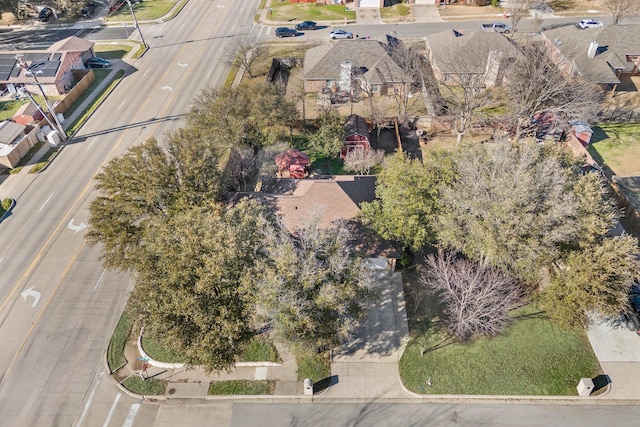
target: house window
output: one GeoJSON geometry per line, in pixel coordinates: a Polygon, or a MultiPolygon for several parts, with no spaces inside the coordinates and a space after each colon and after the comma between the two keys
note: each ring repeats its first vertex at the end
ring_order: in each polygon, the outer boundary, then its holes
{"type": "Polygon", "coordinates": [[[450,82],[451,80],[451,75],[449,74],[445,74],[444,77],[444,81],[446,82],[450,82]]]}
{"type": "Polygon", "coordinates": [[[379,92],[381,87],[381,85],[377,84],[372,84],[371,87],[371,92],[379,92]]]}
{"type": "Polygon", "coordinates": [[[331,80],[326,80],[326,87],[328,88],[332,88],[333,86],[333,81],[331,80]]]}

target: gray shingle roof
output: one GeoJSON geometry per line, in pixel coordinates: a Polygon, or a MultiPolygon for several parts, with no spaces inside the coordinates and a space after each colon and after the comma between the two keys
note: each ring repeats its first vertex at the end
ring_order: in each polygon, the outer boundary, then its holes
{"type": "Polygon", "coordinates": [[[401,69],[388,54],[383,43],[375,40],[342,40],[319,46],[308,50],[305,56],[303,74],[305,80],[340,80],[340,63],[350,62],[353,68],[361,68],[366,81],[372,84],[381,84],[387,82],[399,82],[406,81],[405,73],[401,69]]]}
{"type": "Polygon", "coordinates": [[[471,73],[475,72],[480,73],[485,72],[487,59],[491,51],[502,51],[502,61],[518,57],[522,53],[506,37],[499,33],[493,32],[479,32],[466,35],[452,30],[448,30],[426,36],[427,46],[431,53],[431,61],[444,74],[471,73]]]}
{"type": "Polygon", "coordinates": [[[567,59],[573,61],[581,76],[588,82],[603,84],[613,84],[620,83],[613,68],[623,69],[628,67],[626,55],[640,55],[640,25],[629,25],[607,26],[582,30],[572,25],[548,30],[542,33],[567,59]],[[599,47],[596,56],[592,58],[588,58],[587,52],[591,41],[596,41],[599,47]]]}

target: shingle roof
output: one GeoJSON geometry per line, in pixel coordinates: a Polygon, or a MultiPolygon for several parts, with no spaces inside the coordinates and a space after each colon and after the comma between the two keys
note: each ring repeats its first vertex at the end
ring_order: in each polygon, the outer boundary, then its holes
{"type": "Polygon", "coordinates": [[[10,144],[22,133],[23,133],[26,127],[23,125],[9,121],[0,122],[0,143],[5,144],[10,144]]]}
{"type": "Polygon", "coordinates": [[[566,58],[574,63],[582,77],[588,82],[603,84],[615,84],[620,82],[613,68],[623,69],[628,67],[626,55],[640,55],[640,25],[628,25],[606,26],[582,30],[573,25],[569,25],[546,31],[542,33],[566,58]],[[595,58],[589,58],[587,54],[590,44],[593,40],[597,42],[599,47],[595,58]]]}
{"type": "Polygon", "coordinates": [[[455,73],[485,73],[487,60],[491,51],[502,51],[502,61],[520,56],[521,52],[502,34],[495,32],[479,32],[466,35],[453,30],[448,30],[426,36],[428,48],[431,52],[431,60],[443,74],[455,73]]]}
{"type": "Polygon", "coordinates": [[[47,50],[51,52],[83,52],[88,50],[92,48],[96,43],[73,36],[64,39],[59,41],[50,46],[47,50]]]}
{"type": "Polygon", "coordinates": [[[375,40],[367,40],[359,39],[355,40],[341,40],[309,49],[305,55],[303,71],[304,80],[340,80],[341,63],[350,62],[353,68],[362,69],[365,80],[372,84],[381,84],[387,82],[399,82],[406,81],[406,75],[398,65],[388,54],[384,44],[375,40]]]}

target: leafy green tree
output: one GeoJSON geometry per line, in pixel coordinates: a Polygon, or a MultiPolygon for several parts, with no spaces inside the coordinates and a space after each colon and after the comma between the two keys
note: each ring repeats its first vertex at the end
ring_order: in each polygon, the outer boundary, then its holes
{"type": "Polygon", "coordinates": [[[313,348],[324,348],[339,345],[352,336],[358,326],[368,298],[372,293],[372,273],[365,260],[355,256],[349,245],[350,234],[342,223],[327,229],[320,229],[317,224],[313,223],[301,229],[293,236],[283,227],[268,238],[267,249],[269,261],[264,267],[264,274],[260,280],[257,300],[261,313],[273,321],[276,334],[288,342],[296,345],[305,344],[313,348]]]}
{"type": "Polygon", "coordinates": [[[294,103],[286,98],[276,86],[267,83],[253,84],[242,84],[236,87],[207,88],[196,98],[187,116],[187,128],[198,134],[200,138],[221,149],[237,148],[235,149],[250,148],[257,153],[262,147],[270,145],[289,136],[291,127],[297,118],[298,114],[294,103]]]}
{"type": "Polygon", "coordinates": [[[444,152],[430,152],[425,154],[423,161],[408,159],[404,154],[399,153],[390,158],[378,178],[376,189],[377,200],[362,204],[362,215],[365,221],[383,238],[397,241],[406,247],[418,250],[426,244],[435,242],[436,236],[434,227],[437,216],[442,208],[441,199],[441,191],[454,176],[454,170],[450,155],[444,152]]]}
{"type": "Polygon", "coordinates": [[[603,316],[617,316],[627,303],[629,289],[640,268],[638,245],[637,239],[628,235],[620,237],[604,238],[601,243],[570,252],[564,260],[553,271],[550,285],[543,289],[540,300],[541,305],[555,321],[570,326],[587,326],[589,319],[588,314],[593,311],[603,316]]]}
{"type": "Polygon", "coordinates": [[[541,267],[558,258],[561,244],[577,240],[578,225],[576,217],[578,202],[572,190],[572,176],[556,157],[533,144],[484,144],[464,146],[454,157],[456,176],[450,187],[442,191],[442,204],[437,229],[440,242],[447,247],[460,251],[473,260],[486,262],[504,269],[524,280],[536,282],[541,267]]]}
{"type": "Polygon", "coordinates": [[[209,371],[218,370],[230,367],[244,346],[255,333],[250,320],[253,304],[252,282],[258,273],[258,264],[262,258],[260,247],[263,232],[267,226],[260,207],[256,204],[245,201],[231,208],[214,205],[184,209],[167,219],[156,217],[145,230],[135,269],[136,284],[129,301],[139,323],[166,348],[177,354],[184,356],[187,364],[202,365],[209,371]]]}
{"type": "Polygon", "coordinates": [[[149,222],[157,217],[168,218],[183,208],[221,199],[221,183],[217,166],[218,157],[205,145],[189,138],[187,131],[177,131],[167,137],[167,148],[163,149],[154,138],[131,148],[121,157],[113,159],[96,177],[96,188],[100,193],[90,206],[90,217],[87,238],[90,244],[103,243],[103,259],[105,267],[123,270],[130,270],[132,260],[136,257],[143,233],[149,222]]]}
{"type": "Polygon", "coordinates": [[[310,144],[312,148],[319,156],[331,158],[335,158],[339,156],[344,145],[344,120],[334,109],[328,114],[321,116],[318,130],[310,136],[310,144]]]}

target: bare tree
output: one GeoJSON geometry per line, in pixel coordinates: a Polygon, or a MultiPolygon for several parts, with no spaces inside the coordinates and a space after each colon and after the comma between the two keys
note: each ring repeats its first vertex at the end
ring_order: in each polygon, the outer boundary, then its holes
{"type": "Polygon", "coordinates": [[[600,2],[605,8],[609,10],[612,15],[614,23],[617,25],[619,25],[623,19],[631,17],[635,15],[640,14],[640,2],[637,0],[600,0],[600,2]]]}
{"type": "Polygon", "coordinates": [[[431,255],[426,258],[426,266],[422,273],[420,280],[421,284],[431,289],[442,299],[445,317],[444,321],[452,333],[463,342],[479,336],[496,336],[510,321],[509,312],[521,304],[525,295],[514,279],[510,277],[500,269],[483,264],[478,264],[468,260],[457,259],[451,254],[436,256],[431,255]]]}
{"type": "Polygon", "coordinates": [[[521,132],[531,125],[532,118],[538,113],[544,112],[553,116],[564,120],[579,119],[588,121],[596,117],[599,108],[601,93],[597,92],[593,86],[585,82],[578,76],[566,77],[543,51],[535,45],[529,44],[523,47],[523,55],[517,58],[507,72],[506,86],[507,102],[511,109],[511,123],[516,139],[520,137],[521,132]]]}
{"type": "Polygon", "coordinates": [[[237,65],[241,68],[252,78],[256,77],[255,72],[254,65],[261,60],[265,58],[268,52],[267,46],[250,42],[245,38],[235,38],[232,42],[226,53],[227,53],[227,63],[237,65]]]}
{"type": "Polygon", "coordinates": [[[539,2],[539,0],[511,0],[506,8],[509,15],[512,28],[512,32],[515,33],[520,20],[530,15],[530,9],[532,9],[535,4],[539,2]]]}
{"type": "Polygon", "coordinates": [[[226,168],[228,181],[231,188],[236,191],[246,191],[258,172],[260,164],[259,159],[260,153],[256,154],[251,150],[239,150],[231,149],[228,158],[226,168]]]}
{"type": "Polygon", "coordinates": [[[348,152],[344,161],[344,166],[346,170],[354,172],[360,175],[368,175],[372,167],[382,164],[384,157],[384,150],[379,150],[370,149],[366,150],[352,150],[348,152]]]}

